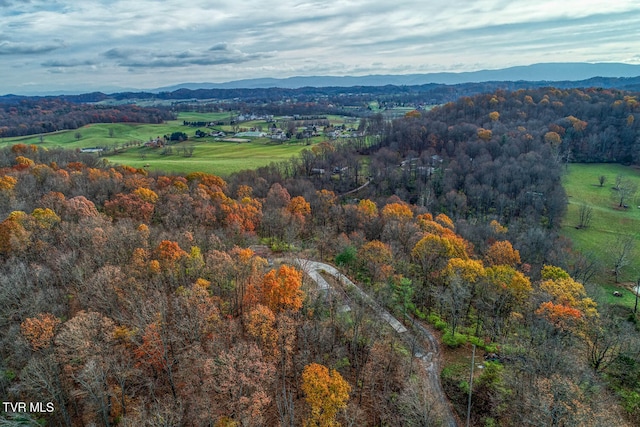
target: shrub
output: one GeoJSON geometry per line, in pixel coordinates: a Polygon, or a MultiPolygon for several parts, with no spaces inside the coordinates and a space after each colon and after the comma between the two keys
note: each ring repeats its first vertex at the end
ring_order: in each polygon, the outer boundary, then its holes
{"type": "Polygon", "coordinates": [[[428,320],[430,324],[434,325],[435,328],[442,331],[446,329],[447,327],[447,323],[440,318],[437,314],[433,313],[432,313],[428,316],[428,320]]]}
{"type": "Polygon", "coordinates": [[[458,333],[453,334],[448,329],[444,334],[442,338],[443,343],[452,348],[457,348],[462,344],[466,343],[468,338],[467,335],[462,334],[458,333]]]}

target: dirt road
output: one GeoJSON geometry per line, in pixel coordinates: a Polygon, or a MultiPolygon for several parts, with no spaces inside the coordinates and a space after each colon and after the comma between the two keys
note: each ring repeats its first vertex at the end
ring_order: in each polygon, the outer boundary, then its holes
{"type": "Polygon", "coordinates": [[[314,261],[299,258],[294,261],[298,266],[317,283],[319,289],[336,292],[322,276],[323,272],[330,275],[343,285],[351,288],[376,314],[393,328],[405,341],[410,343],[414,351],[413,356],[420,360],[425,369],[429,386],[435,397],[443,418],[442,425],[449,427],[457,427],[459,424],[451,409],[449,402],[444,394],[440,380],[440,353],[438,341],[428,329],[418,323],[412,322],[411,330],[407,329],[403,324],[348,278],[331,265],[314,261]]]}

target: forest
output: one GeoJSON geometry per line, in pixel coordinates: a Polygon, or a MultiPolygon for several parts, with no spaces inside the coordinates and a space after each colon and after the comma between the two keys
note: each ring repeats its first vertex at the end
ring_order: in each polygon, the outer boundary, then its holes
{"type": "Polygon", "coordinates": [[[557,234],[568,200],[560,182],[566,164],[573,162],[614,162],[638,164],[638,95],[613,89],[574,89],[538,88],[466,96],[428,111],[414,111],[390,122],[372,113],[360,125],[374,139],[316,144],[295,159],[224,178],[204,173],[170,175],[106,163],[90,154],[19,144],[0,150],[0,324],[0,393],[7,402],[53,402],[54,412],[2,414],[7,424],[44,422],[48,425],[321,426],[343,425],[438,426],[446,419],[425,379],[424,366],[416,362],[411,345],[386,328],[346,290],[341,301],[321,292],[294,262],[300,257],[334,264],[410,328],[420,325],[435,332],[449,352],[467,351],[473,344],[484,361],[472,382],[459,364],[446,365],[439,378],[461,426],[465,421],[468,393],[472,391],[471,426],[570,426],[637,425],[640,421],[640,342],[635,311],[613,309],[601,301],[592,279],[599,265],[557,234]],[[352,301],[351,310],[341,309],[343,301],[352,301]],[[341,173],[316,174],[319,169],[341,173]]]}
{"type": "Polygon", "coordinates": [[[139,107],[135,105],[124,105],[113,107],[67,101],[62,98],[26,98],[16,102],[0,102],[0,138],[9,137],[42,134],[63,130],[73,130],[92,123],[162,123],[167,120],[175,119],[175,114],[164,108],[139,107]]]}
{"type": "Polygon", "coordinates": [[[144,92],[126,92],[107,94],[96,92],[76,95],[34,96],[0,95],[0,137],[32,135],[76,128],[93,123],[110,123],[123,122],[156,123],[176,118],[170,111],[230,111],[278,115],[330,114],[366,117],[374,113],[367,106],[370,101],[376,101],[383,110],[397,106],[419,107],[454,102],[460,98],[498,91],[532,90],[553,87],[566,90],[574,88],[595,87],[622,90],[640,90],[640,78],[609,78],[598,77],[582,81],[538,82],[534,81],[462,83],[454,85],[432,84],[405,86],[306,87],[294,89],[277,88],[229,89],[180,89],[158,93],[144,92]],[[138,107],[137,102],[156,105],[152,107],[138,107]]]}

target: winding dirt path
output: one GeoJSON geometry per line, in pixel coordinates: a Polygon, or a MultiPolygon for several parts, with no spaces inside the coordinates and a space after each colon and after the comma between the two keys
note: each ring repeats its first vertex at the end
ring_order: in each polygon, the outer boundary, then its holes
{"type": "Polygon", "coordinates": [[[452,411],[448,400],[445,395],[440,382],[440,350],[438,341],[430,331],[419,323],[412,322],[410,331],[396,318],[374,300],[364,291],[334,267],[326,263],[297,258],[294,262],[318,285],[319,289],[336,292],[322,276],[323,272],[332,276],[341,283],[355,291],[359,296],[376,314],[393,328],[405,341],[410,343],[413,350],[413,356],[420,360],[427,374],[426,379],[441,411],[443,426],[452,427],[458,427],[459,423],[452,411]]]}

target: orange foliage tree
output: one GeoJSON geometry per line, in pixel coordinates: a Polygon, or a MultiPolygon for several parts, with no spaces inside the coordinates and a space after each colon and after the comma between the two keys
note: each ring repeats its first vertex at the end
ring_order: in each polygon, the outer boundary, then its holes
{"type": "Polygon", "coordinates": [[[544,137],[545,142],[550,144],[555,147],[556,147],[561,143],[561,139],[560,135],[556,132],[550,131],[545,134],[544,137]]]}
{"type": "Polygon", "coordinates": [[[180,248],[179,244],[177,242],[166,240],[161,241],[156,250],[155,253],[159,260],[160,264],[166,268],[170,268],[174,266],[177,261],[184,257],[188,256],[187,252],[180,248]]]}
{"type": "Polygon", "coordinates": [[[506,265],[516,267],[521,263],[520,255],[519,251],[513,248],[511,243],[505,240],[496,242],[490,246],[485,257],[488,263],[493,266],[500,265],[506,265]]]}
{"type": "Polygon", "coordinates": [[[245,315],[244,327],[248,335],[257,341],[265,357],[272,359],[276,359],[279,355],[278,342],[278,332],[276,328],[276,318],[273,312],[266,306],[259,304],[245,315]]]}
{"type": "Polygon", "coordinates": [[[167,348],[160,335],[160,327],[156,321],[147,326],[142,337],[142,342],[134,351],[134,356],[139,360],[138,365],[148,365],[159,370],[164,370],[168,365],[168,359],[167,348]]]}
{"type": "Polygon", "coordinates": [[[253,300],[268,307],[272,312],[277,313],[287,310],[298,311],[302,306],[304,293],[301,289],[302,281],[302,272],[292,267],[283,264],[278,270],[270,270],[264,277],[257,289],[247,293],[247,302],[251,304],[253,300]]]}
{"type": "Polygon", "coordinates": [[[144,200],[140,195],[134,193],[128,194],[118,193],[113,199],[105,202],[104,205],[105,213],[115,219],[128,218],[138,221],[145,222],[149,222],[154,211],[154,204],[144,200]]]}
{"type": "Polygon", "coordinates": [[[41,313],[36,316],[37,317],[25,319],[20,326],[21,332],[30,345],[33,350],[38,350],[49,347],[53,340],[57,326],[61,323],[59,319],[49,313],[41,313]]]}
{"type": "Polygon", "coordinates": [[[571,278],[569,274],[561,268],[547,265],[543,267],[541,274],[542,278],[540,285],[540,289],[546,297],[547,301],[541,303],[535,313],[546,319],[555,326],[561,329],[568,329],[576,325],[578,321],[587,318],[594,318],[598,315],[596,304],[592,299],[587,297],[586,291],[583,285],[571,278]]]}

